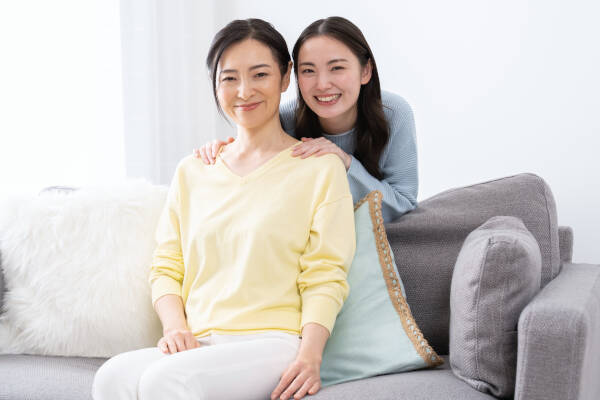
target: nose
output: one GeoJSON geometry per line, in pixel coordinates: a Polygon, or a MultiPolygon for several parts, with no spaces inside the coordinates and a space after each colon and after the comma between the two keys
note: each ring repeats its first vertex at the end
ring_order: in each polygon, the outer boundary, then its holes
{"type": "Polygon", "coordinates": [[[317,77],[317,86],[316,88],[320,91],[324,91],[330,88],[331,88],[331,84],[328,73],[319,73],[317,77]]]}
{"type": "Polygon", "coordinates": [[[240,83],[238,87],[238,97],[244,101],[250,98],[254,93],[254,89],[251,83],[246,79],[241,77],[240,82],[240,83]]]}

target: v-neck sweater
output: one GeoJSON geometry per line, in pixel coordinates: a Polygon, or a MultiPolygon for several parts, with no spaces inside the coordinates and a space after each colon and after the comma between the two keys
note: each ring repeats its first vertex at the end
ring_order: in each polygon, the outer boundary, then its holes
{"type": "Polygon", "coordinates": [[[218,157],[215,164],[207,165],[190,155],[181,160],[177,165],[157,227],[155,237],[157,245],[153,255],[149,280],[152,292],[152,304],[166,294],[180,295],[183,301],[188,326],[196,338],[212,333],[231,334],[255,333],[274,330],[299,334],[306,323],[315,322],[332,331],[336,317],[349,293],[346,277],[355,252],[355,234],[352,198],[344,166],[338,156],[332,154],[304,159],[292,156],[291,147],[279,153],[243,177],[236,174],[218,157]]]}

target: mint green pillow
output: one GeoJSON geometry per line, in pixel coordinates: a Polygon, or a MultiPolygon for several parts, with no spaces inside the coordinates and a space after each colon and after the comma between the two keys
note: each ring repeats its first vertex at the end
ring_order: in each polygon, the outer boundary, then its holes
{"type": "Polygon", "coordinates": [[[397,272],[393,254],[389,245],[384,227],[381,210],[381,192],[373,191],[355,205],[356,252],[347,277],[350,288],[350,292],[336,320],[333,330],[324,350],[321,368],[321,378],[323,387],[348,381],[379,375],[413,370],[441,365],[443,361],[428,344],[413,318],[405,297],[404,286],[397,272]]]}

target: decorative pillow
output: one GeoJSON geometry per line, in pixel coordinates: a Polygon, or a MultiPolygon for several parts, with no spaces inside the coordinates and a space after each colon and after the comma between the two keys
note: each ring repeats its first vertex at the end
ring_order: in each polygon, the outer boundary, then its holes
{"type": "Polygon", "coordinates": [[[154,234],[167,195],[168,187],[155,185],[141,179],[131,179],[120,183],[84,188],[69,193],[47,192],[36,195],[12,195],[0,202],[0,250],[6,290],[3,305],[4,312],[0,317],[0,353],[98,357],[110,357],[126,351],[155,346],[162,333],[161,322],[152,307],[150,289],[147,279],[153,251],[156,245],[154,234]]]}
{"type": "Polygon", "coordinates": [[[336,320],[333,330],[324,350],[321,368],[321,377],[323,387],[352,380],[360,379],[372,376],[413,370],[441,365],[443,361],[428,344],[413,318],[405,297],[404,286],[396,270],[396,264],[387,239],[381,213],[381,192],[373,191],[355,205],[356,252],[347,277],[350,288],[350,292],[336,320]]]}
{"type": "Polygon", "coordinates": [[[454,374],[476,389],[500,398],[512,397],[515,385],[517,348],[517,327],[520,313],[540,289],[541,277],[541,254],[537,242],[518,217],[499,216],[491,218],[467,236],[458,256],[451,281],[450,310],[450,364],[454,374]]]}

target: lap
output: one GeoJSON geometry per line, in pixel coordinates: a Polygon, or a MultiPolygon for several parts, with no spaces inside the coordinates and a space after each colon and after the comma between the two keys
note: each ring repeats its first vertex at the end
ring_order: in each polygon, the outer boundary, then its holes
{"type": "Polygon", "coordinates": [[[287,366],[294,360],[301,340],[296,336],[274,332],[270,333],[247,335],[217,335],[204,339],[204,343],[201,347],[172,354],[164,354],[157,347],[141,349],[120,354],[108,360],[97,373],[114,380],[114,384],[130,385],[127,393],[140,392],[168,395],[176,394],[164,392],[169,387],[177,387],[177,393],[193,394],[199,398],[249,399],[255,397],[268,397],[279,381],[281,375],[287,366]]]}

